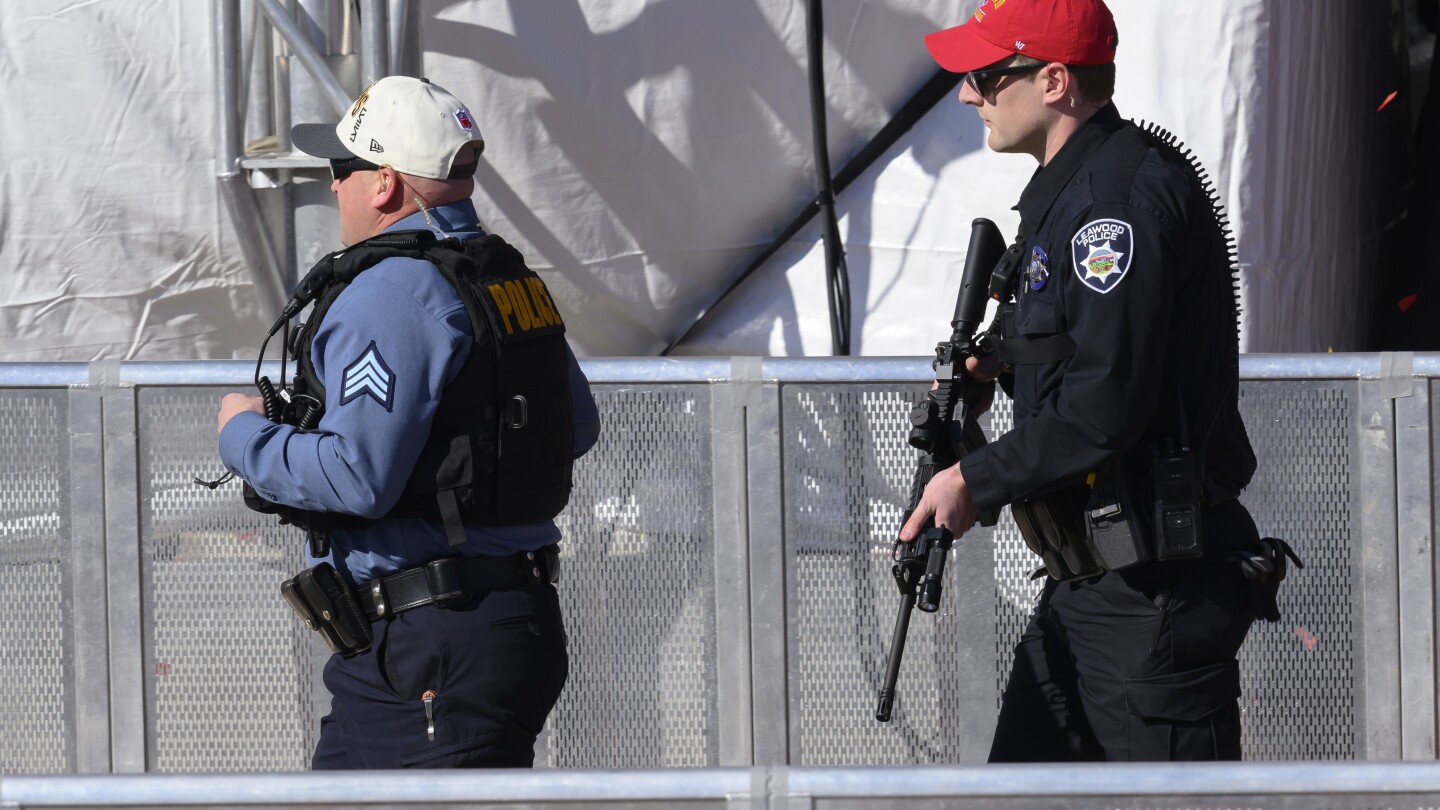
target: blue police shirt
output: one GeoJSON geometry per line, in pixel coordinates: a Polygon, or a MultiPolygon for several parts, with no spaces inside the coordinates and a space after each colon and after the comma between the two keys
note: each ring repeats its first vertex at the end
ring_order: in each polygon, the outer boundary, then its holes
{"type": "MultiPolygon", "coordinates": [[[[381,261],[358,276],[334,301],[315,337],[312,356],[326,392],[325,410],[316,432],[304,433],[247,410],[228,421],[218,438],[222,461],[262,496],[274,502],[306,509],[380,518],[397,503],[427,437],[443,389],[457,376],[474,342],[469,320],[458,294],[429,261],[398,257],[381,261]],[[346,396],[347,387],[383,390],[388,396],[346,396]],[[367,369],[363,378],[346,370],[367,369]]],[[[332,530],[330,561],[357,583],[457,552],[463,555],[504,555],[557,542],[561,535],[553,521],[505,527],[467,527],[468,542],[451,548],[443,525],[420,518],[388,518],[360,528],[332,530]]],[[[576,458],[588,451],[598,439],[599,417],[589,386],[572,353],[567,348],[576,458]]],[[[483,235],[473,204],[468,200],[430,208],[430,217],[443,235],[472,240],[483,235]]],[[[393,224],[387,231],[432,229],[421,212],[393,224]]]]}

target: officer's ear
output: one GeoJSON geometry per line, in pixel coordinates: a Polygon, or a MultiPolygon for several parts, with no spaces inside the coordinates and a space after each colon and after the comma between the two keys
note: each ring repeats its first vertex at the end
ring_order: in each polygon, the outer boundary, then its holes
{"type": "Polygon", "coordinates": [[[385,166],[374,173],[376,178],[372,193],[372,205],[375,209],[383,211],[390,211],[403,205],[404,197],[404,185],[398,173],[392,168],[385,166]]]}
{"type": "Polygon", "coordinates": [[[1044,101],[1048,104],[1063,104],[1070,107],[1069,99],[1074,93],[1074,77],[1063,63],[1057,62],[1050,62],[1040,72],[1037,80],[1041,83],[1044,101]]]}

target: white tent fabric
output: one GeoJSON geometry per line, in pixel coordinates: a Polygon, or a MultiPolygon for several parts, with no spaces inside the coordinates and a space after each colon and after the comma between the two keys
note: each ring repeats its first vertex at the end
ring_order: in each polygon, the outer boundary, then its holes
{"type": "MultiPolygon", "coordinates": [[[[688,326],[813,195],[803,0],[463,0],[422,4],[425,73],[469,102],[488,141],[475,199],[487,226],[516,243],[552,286],[581,355],[653,355],[688,326]]],[[[257,298],[217,191],[213,9],[191,0],[6,1],[0,11],[0,360],[160,359],[254,357],[263,329],[257,298]]],[[[1161,122],[1194,148],[1212,173],[1235,222],[1244,268],[1245,348],[1253,352],[1361,349],[1373,290],[1375,244],[1389,218],[1378,146],[1387,119],[1374,111],[1386,94],[1389,8],[1346,0],[1312,0],[1292,15],[1293,0],[1226,0],[1208,3],[1111,0],[1121,35],[1117,100],[1123,115],[1161,122]]],[[[989,153],[974,111],[947,99],[838,199],[852,285],[855,354],[923,355],[947,330],[971,218],[985,215],[1013,234],[1013,203],[1035,166],[1030,157],[989,153]]],[[[825,61],[832,165],[837,171],[935,69],[920,43],[923,33],[964,20],[975,0],[827,0],[825,61]]],[[[830,347],[819,224],[804,229],[710,318],[678,353],[825,355],[830,347]]]]}
{"type": "Polygon", "coordinates": [[[216,194],[213,51],[208,4],[189,2],[58,2],[21,0],[0,4],[0,284],[0,360],[14,361],[253,356],[260,326],[248,270],[240,262],[216,194]]]}

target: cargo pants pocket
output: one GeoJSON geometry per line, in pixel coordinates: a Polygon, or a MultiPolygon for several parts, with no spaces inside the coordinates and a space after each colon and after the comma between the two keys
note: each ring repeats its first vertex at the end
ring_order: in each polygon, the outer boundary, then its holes
{"type": "Polygon", "coordinates": [[[1128,751],[1130,760],[1191,761],[1235,760],[1241,759],[1238,699],[1240,692],[1238,662],[1233,660],[1190,670],[1147,678],[1127,678],[1124,683],[1129,729],[1128,751]]]}

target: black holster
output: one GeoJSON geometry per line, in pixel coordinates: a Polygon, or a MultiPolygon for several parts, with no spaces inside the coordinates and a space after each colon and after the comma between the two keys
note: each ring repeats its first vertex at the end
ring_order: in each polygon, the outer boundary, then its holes
{"type": "Polygon", "coordinates": [[[301,572],[281,585],[281,595],[310,628],[319,632],[332,652],[346,657],[369,650],[372,642],[370,622],[360,608],[353,591],[336,570],[329,563],[322,563],[301,572]]]}

